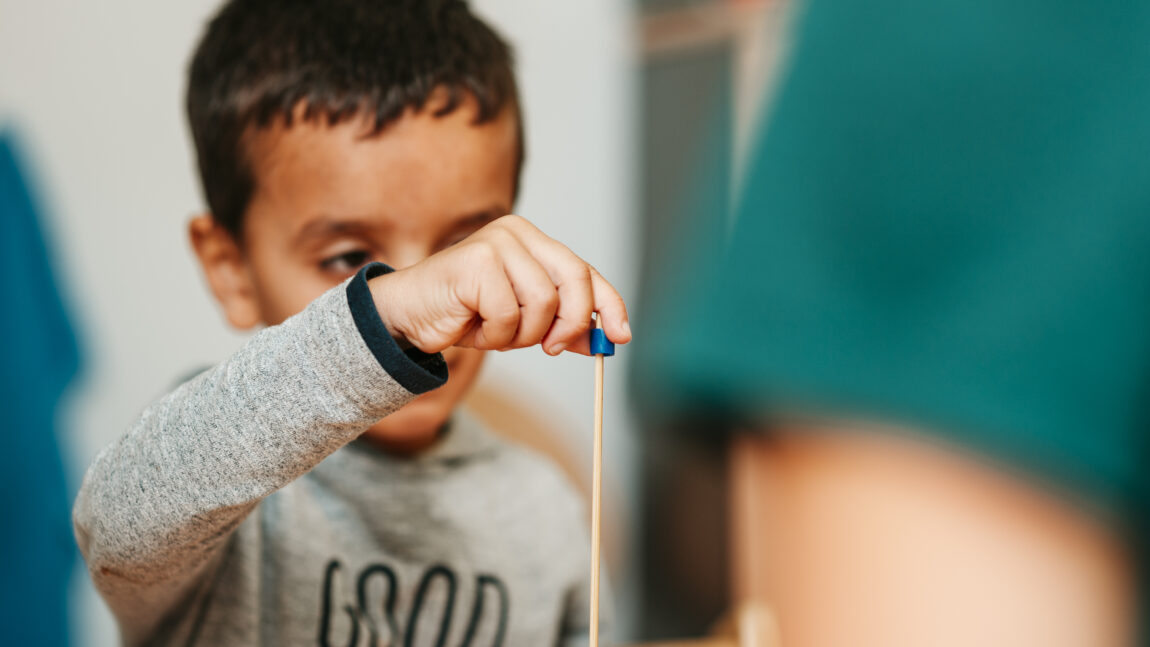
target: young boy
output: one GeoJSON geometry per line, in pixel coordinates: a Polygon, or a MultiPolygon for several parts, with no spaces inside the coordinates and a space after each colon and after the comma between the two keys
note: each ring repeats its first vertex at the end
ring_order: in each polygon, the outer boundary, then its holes
{"type": "Polygon", "coordinates": [[[548,462],[501,442],[455,408],[480,369],[484,351],[541,345],[547,353],[587,352],[586,334],[594,310],[616,343],[630,340],[624,302],[593,268],[510,212],[523,156],[521,125],[508,47],[460,2],[233,0],[213,20],[191,63],[188,109],[210,213],[192,220],[189,234],[208,282],[230,324],[243,328],[267,325],[232,357],[174,390],[144,412],[131,431],[95,459],[74,508],[77,536],[94,580],[118,619],[126,645],[549,645],[585,633],[588,550],[580,501],[548,462]]]}

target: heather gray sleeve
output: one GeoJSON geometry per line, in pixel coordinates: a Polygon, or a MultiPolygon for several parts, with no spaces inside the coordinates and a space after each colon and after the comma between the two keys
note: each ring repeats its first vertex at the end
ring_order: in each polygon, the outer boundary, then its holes
{"type": "Polygon", "coordinates": [[[210,570],[230,534],[263,498],[294,480],[383,417],[407,403],[418,392],[441,384],[447,377],[441,356],[403,353],[387,335],[370,299],[366,278],[386,270],[375,266],[344,285],[328,291],[297,316],[257,334],[230,359],[189,381],[147,409],[125,435],[98,455],[85,477],[74,510],[77,538],[95,583],[127,631],[146,633],[210,570]]]}

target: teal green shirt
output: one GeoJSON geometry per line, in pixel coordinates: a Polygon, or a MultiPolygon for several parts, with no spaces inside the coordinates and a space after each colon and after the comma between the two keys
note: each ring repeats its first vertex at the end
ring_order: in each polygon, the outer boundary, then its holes
{"type": "Polygon", "coordinates": [[[789,68],[751,163],[733,230],[721,254],[684,254],[657,315],[648,315],[637,383],[653,406],[716,409],[738,417],[798,409],[880,417],[930,430],[1051,482],[1133,527],[1145,516],[1150,392],[1150,3],[1133,1],[1071,2],[807,0],[789,68]]]}

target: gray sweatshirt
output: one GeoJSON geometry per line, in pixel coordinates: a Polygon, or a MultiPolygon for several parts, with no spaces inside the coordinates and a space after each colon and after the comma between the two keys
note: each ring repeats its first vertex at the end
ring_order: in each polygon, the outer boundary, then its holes
{"type": "Polygon", "coordinates": [[[435,447],[415,458],[395,459],[356,439],[370,425],[447,378],[442,356],[399,350],[376,313],[365,279],[387,269],[375,264],[280,325],[262,330],[227,361],[187,382],[149,408],[123,437],[99,454],[86,475],[73,512],[77,537],[95,584],[115,614],[126,645],[329,645],[542,646],[586,639],[589,551],[582,503],[557,470],[544,459],[495,437],[466,415],[456,415],[435,447]]]}

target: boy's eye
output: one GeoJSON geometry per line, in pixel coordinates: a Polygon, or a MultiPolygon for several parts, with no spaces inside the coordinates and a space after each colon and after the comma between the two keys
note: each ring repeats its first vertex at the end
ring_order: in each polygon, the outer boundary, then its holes
{"type": "Polygon", "coordinates": [[[326,270],[334,273],[347,274],[353,273],[369,261],[371,255],[369,251],[365,250],[352,250],[325,259],[321,261],[321,267],[326,270]]]}

